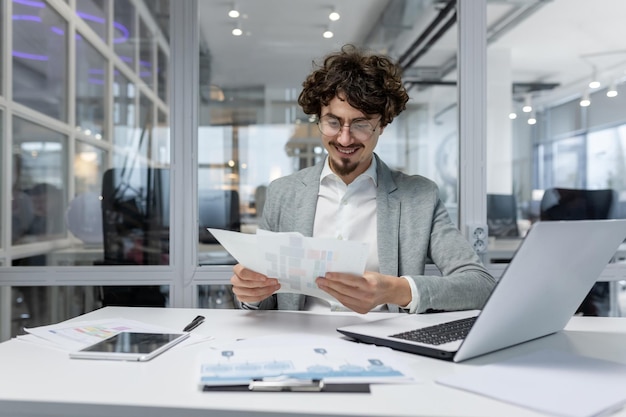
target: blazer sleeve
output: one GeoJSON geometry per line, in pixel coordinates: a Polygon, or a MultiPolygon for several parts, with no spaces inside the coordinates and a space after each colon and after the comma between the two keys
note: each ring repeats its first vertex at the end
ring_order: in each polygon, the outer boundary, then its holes
{"type": "Polygon", "coordinates": [[[441,276],[433,276],[419,275],[411,277],[416,281],[418,292],[418,306],[416,312],[443,311],[482,309],[495,285],[495,280],[482,263],[480,259],[467,240],[452,222],[446,209],[442,202],[437,198],[431,222],[430,240],[428,246],[428,257],[439,269],[441,276]]]}

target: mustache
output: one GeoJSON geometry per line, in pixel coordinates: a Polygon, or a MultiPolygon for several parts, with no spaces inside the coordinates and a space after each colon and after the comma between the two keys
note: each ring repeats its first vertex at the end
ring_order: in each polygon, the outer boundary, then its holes
{"type": "Polygon", "coordinates": [[[356,149],[365,147],[361,144],[358,144],[358,143],[347,146],[344,146],[335,141],[329,141],[328,144],[335,147],[347,149],[356,149]]]}

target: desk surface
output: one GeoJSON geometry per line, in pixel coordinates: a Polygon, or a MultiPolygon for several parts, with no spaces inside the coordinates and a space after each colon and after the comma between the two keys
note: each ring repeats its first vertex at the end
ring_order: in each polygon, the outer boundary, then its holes
{"type": "MultiPolygon", "coordinates": [[[[422,380],[419,384],[401,385],[373,385],[371,394],[315,393],[203,393],[196,386],[196,355],[204,349],[237,339],[279,333],[308,331],[313,334],[341,337],[334,329],[341,325],[388,317],[390,313],[371,313],[364,315],[349,313],[316,314],[303,312],[137,308],[108,307],[79,317],[75,320],[122,317],[180,329],[197,314],[204,314],[208,320],[193,332],[215,336],[215,340],[175,348],[149,362],[141,363],[70,360],[67,353],[16,340],[0,343],[0,416],[147,416],[163,417],[212,416],[394,416],[536,416],[541,415],[529,410],[436,384],[434,378],[540,349],[555,348],[626,364],[626,318],[573,317],[565,331],[459,364],[398,352],[408,365],[417,369],[422,380]]],[[[626,417],[626,410],[621,410],[618,416],[626,417]]]]}

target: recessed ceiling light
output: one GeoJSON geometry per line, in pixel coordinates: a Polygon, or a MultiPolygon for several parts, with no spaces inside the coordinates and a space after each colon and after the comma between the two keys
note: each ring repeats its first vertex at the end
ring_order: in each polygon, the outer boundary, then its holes
{"type": "Polygon", "coordinates": [[[232,7],[230,9],[228,13],[228,16],[232,18],[238,18],[240,15],[240,13],[237,8],[236,3],[232,3],[232,7]]]}
{"type": "Polygon", "coordinates": [[[610,98],[616,97],[618,94],[618,93],[615,82],[612,82],[609,88],[606,93],[606,96],[610,98]]]}
{"type": "Polygon", "coordinates": [[[586,107],[590,106],[591,102],[590,100],[590,96],[588,91],[585,91],[581,100],[578,104],[582,107],[586,107]]]}

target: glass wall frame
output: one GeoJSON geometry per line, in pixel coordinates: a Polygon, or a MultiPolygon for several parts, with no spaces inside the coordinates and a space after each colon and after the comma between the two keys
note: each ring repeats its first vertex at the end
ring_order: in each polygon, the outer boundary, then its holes
{"type": "MultiPolygon", "coordinates": [[[[165,293],[169,292],[172,268],[168,265],[150,273],[151,266],[139,268],[119,268],[116,272],[106,271],[91,262],[68,262],[65,255],[57,260],[57,252],[67,251],[75,242],[77,237],[88,244],[94,235],[94,228],[83,222],[75,230],[83,236],[56,235],[52,238],[11,246],[11,210],[4,209],[11,206],[11,171],[15,164],[12,159],[15,142],[13,132],[15,119],[41,126],[65,138],[62,152],[65,201],[68,215],[77,209],[87,221],[101,218],[85,211],[84,207],[100,209],[99,194],[103,168],[110,166],[114,154],[120,154],[111,138],[113,130],[113,73],[122,74],[133,87],[132,104],[124,102],[124,111],[131,107],[129,128],[137,131],[139,100],[144,96],[144,108],[153,114],[145,115],[148,120],[159,120],[158,143],[169,140],[169,125],[169,105],[160,98],[153,83],[150,87],[142,82],[135,67],[131,68],[112,52],[112,44],[115,38],[112,15],[112,0],[95,1],[101,9],[97,14],[89,12],[87,18],[73,8],[85,6],[88,2],[60,2],[55,0],[36,2],[15,2],[2,0],[0,4],[2,11],[0,62],[2,66],[0,96],[0,135],[2,180],[0,200],[4,203],[1,215],[0,274],[0,341],[10,337],[8,319],[19,311],[11,285],[29,289],[45,290],[47,300],[57,300],[57,305],[45,308],[48,320],[61,320],[83,312],[85,307],[64,309],[61,300],[75,293],[87,293],[104,285],[118,284],[122,286],[151,284],[163,288],[165,293]],[[59,120],[29,106],[14,102],[11,85],[17,74],[12,72],[12,19],[5,18],[12,15],[14,2],[26,7],[45,8],[65,22],[64,28],[56,29],[56,36],[65,35],[67,50],[64,91],[70,99],[63,107],[67,113],[67,119],[59,120]],[[93,92],[74,84],[78,70],[88,74],[82,79],[83,87],[90,83],[100,85],[102,89],[96,93],[96,105],[91,108],[84,106],[78,110],[88,112],[76,118],[78,106],[73,97],[82,91],[88,102],[93,92]],[[77,70],[76,65],[82,52],[76,47],[76,42],[84,42],[92,52],[103,58],[96,62],[97,72],[90,72],[91,65],[77,70]],[[16,260],[42,257],[47,256],[48,266],[16,266],[16,260]],[[98,129],[75,129],[78,119],[99,121],[98,129]],[[129,269],[128,279],[119,279],[121,270],[129,269]],[[104,31],[94,30],[94,26],[105,26],[104,31]]],[[[169,44],[151,22],[150,43],[160,46],[160,59],[166,75],[169,56],[169,44]]],[[[132,17],[139,21],[151,19],[150,12],[141,1],[130,1],[140,11],[132,17]]],[[[169,146],[166,142],[167,156],[161,149],[159,156],[165,162],[170,163],[169,146]]],[[[61,220],[54,223],[58,225],[66,222],[61,220]]]]}

